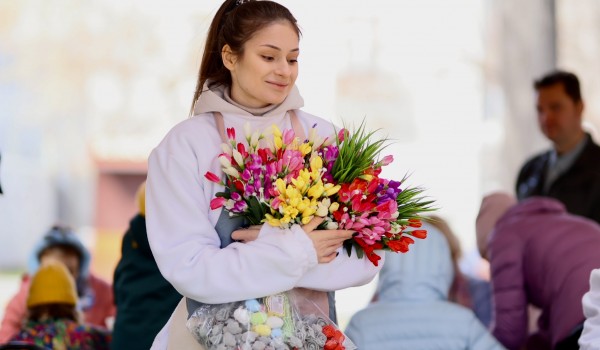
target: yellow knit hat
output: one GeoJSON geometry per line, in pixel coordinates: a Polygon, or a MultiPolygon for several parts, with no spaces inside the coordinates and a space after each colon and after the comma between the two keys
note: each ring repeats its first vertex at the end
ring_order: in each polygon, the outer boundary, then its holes
{"type": "Polygon", "coordinates": [[[77,301],[77,294],[75,282],[72,276],[64,265],[64,264],[58,261],[52,260],[43,264],[32,278],[27,299],[27,307],[49,304],[63,304],[76,305],[77,301]]]}
{"type": "Polygon", "coordinates": [[[145,217],[145,186],[146,182],[144,181],[139,187],[136,194],[136,201],[138,205],[138,209],[140,214],[145,217]]]}

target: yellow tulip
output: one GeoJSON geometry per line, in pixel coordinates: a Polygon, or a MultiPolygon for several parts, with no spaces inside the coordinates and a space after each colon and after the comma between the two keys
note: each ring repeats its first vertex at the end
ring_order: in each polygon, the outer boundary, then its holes
{"type": "Polygon", "coordinates": [[[275,183],[276,185],[277,190],[280,194],[284,194],[286,190],[286,185],[284,180],[280,178],[278,178],[275,183]]]}
{"type": "Polygon", "coordinates": [[[304,188],[308,185],[303,178],[299,177],[295,179],[293,179],[291,180],[296,189],[298,189],[300,192],[304,192],[304,188]]]}
{"type": "Polygon", "coordinates": [[[308,191],[308,195],[313,198],[320,198],[324,192],[324,188],[321,181],[318,181],[317,184],[313,185],[308,191]]]}
{"type": "Polygon", "coordinates": [[[373,175],[368,174],[364,174],[358,177],[366,181],[371,181],[373,179],[373,175]]]}
{"type": "Polygon", "coordinates": [[[301,152],[302,156],[306,156],[308,154],[312,151],[312,147],[308,143],[304,143],[299,146],[299,151],[301,152]]]}
{"type": "Polygon", "coordinates": [[[339,203],[337,202],[332,203],[329,207],[329,212],[332,213],[338,210],[339,208],[339,203]]]}
{"type": "Polygon", "coordinates": [[[272,127],[272,131],[274,136],[277,137],[281,138],[282,136],[282,134],[280,130],[277,126],[278,125],[273,124],[272,127]]]}
{"type": "Polygon", "coordinates": [[[337,193],[341,188],[341,186],[339,185],[332,186],[334,185],[330,183],[327,184],[325,184],[324,188],[325,188],[324,192],[324,196],[329,197],[337,193]]]}
{"type": "Polygon", "coordinates": [[[316,213],[316,209],[312,207],[308,207],[302,212],[302,216],[303,218],[305,217],[312,216],[316,213]]]}
{"type": "Polygon", "coordinates": [[[281,224],[280,220],[275,218],[271,215],[270,214],[266,214],[265,216],[266,220],[270,225],[275,227],[279,227],[281,224]]]}
{"type": "Polygon", "coordinates": [[[299,202],[298,206],[297,207],[298,211],[302,212],[308,208],[310,207],[310,202],[307,198],[303,198],[303,200],[299,202]]]}
{"type": "Polygon", "coordinates": [[[301,220],[302,224],[305,225],[309,223],[313,218],[313,216],[306,216],[308,217],[303,217],[301,220]]]}
{"type": "Polygon", "coordinates": [[[278,150],[282,148],[283,146],[283,142],[281,137],[276,137],[278,136],[274,137],[274,141],[275,149],[278,150]]]}
{"type": "Polygon", "coordinates": [[[312,158],[310,162],[311,169],[313,172],[316,171],[320,171],[323,166],[323,162],[321,157],[320,156],[316,156],[312,158]]]}

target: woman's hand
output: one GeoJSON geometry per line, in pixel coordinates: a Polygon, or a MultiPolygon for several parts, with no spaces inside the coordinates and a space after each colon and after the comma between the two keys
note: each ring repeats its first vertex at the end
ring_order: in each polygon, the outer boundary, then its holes
{"type": "Polygon", "coordinates": [[[262,229],[262,225],[254,225],[247,228],[233,231],[232,234],[232,239],[244,243],[251,241],[257,240],[261,227],[262,229]]]}
{"type": "MultiPolygon", "coordinates": [[[[325,218],[315,217],[307,224],[301,227],[311,240],[315,249],[319,263],[327,263],[332,261],[336,256],[336,252],[342,245],[344,241],[352,237],[354,231],[346,230],[317,230],[317,228],[324,220],[325,218]]],[[[237,241],[246,242],[256,240],[260,231],[260,226],[246,229],[237,230],[232,233],[232,238],[237,241]]]]}
{"type": "Polygon", "coordinates": [[[317,230],[317,228],[325,219],[320,217],[315,217],[307,224],[302,226],[303,229],[308,236],[312,241],[317,254],[318,262],[321,263],[327,263],[332,261],[337,255],[337,251],[345,240],[351,238],[354,232],[349,230],[317,230]]]}

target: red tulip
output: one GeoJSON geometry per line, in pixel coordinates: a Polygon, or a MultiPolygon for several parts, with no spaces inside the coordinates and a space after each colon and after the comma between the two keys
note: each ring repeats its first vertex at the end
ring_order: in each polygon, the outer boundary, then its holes
{"type": "Polygon", "coordinates": [[[205,176],[205,178],[212,182],[220,184],[221,183],[221,179],[215,174],[211,172],[206,172],[204,176],[205,176]]]}

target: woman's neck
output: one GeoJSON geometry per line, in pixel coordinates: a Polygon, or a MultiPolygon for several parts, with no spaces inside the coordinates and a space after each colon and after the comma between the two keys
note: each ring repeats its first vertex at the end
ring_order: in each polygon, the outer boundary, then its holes
{"type": "Polygon", "coordinates": [[[255,116],[261,116],[273,110],[279,106],[279,104],[274,104],[268,105],[264,107],[248,107],[238,103],[231,98],[230,92],[230,88],[225,88],[223,96],[224,100],[233,105],[250,113],[255,116]]]}

